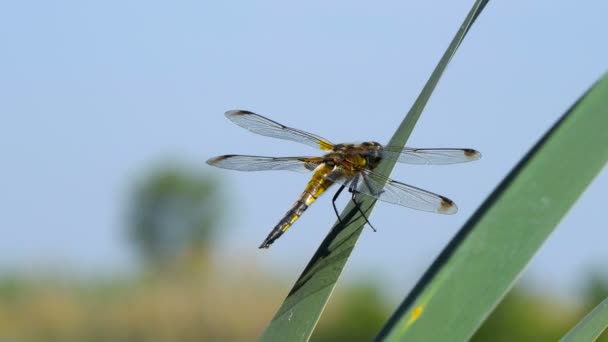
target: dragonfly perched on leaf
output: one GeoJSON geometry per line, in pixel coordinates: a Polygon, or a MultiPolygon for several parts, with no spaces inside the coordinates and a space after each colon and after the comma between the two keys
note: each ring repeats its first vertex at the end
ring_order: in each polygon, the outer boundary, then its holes
{"type": "Polygon", "coordinates": [[[318,157],[272,157],[241,155],[224,155],[207,160],[207,164],[221,168],[243,171],[284,170],[303,172],[314,172],[312,178],[298,200],[273,229],[259,248],[267,248],[287,230],[319,196],[335,183],[342,185],[332,199],[334,210],[339,217],[335,203],[338,196],[345,187],[352,193],[352,200],[359,211],[368,222],[356,198],[357,193],[388,202],[419,210],[445,214],[454,214],[458,210],[453,201],[440,195],[393,180],[374,171],[382,159],[392,158],[398,162],[410,164],[431,164],[440,165],[466,162],[479,159],[481,155],[477,150],[465,148],[405,148],[397,146],[385,146],[373,141],[356,144],[333,144],[324,138],[304,131],[289,127],[249,111],[234,110],[226,112],[226,117],[236,124],[254,133],[270,137],[299,142],[326,151],[325,155],[318,157]]]}

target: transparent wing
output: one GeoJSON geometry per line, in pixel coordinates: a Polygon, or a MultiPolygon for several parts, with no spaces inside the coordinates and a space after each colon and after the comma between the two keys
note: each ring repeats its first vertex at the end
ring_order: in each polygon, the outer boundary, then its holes
{"type": "Polygon", "coordinates": [[[327,151],[333,149],[333,144],[323,138],[307,132],[285,126],[262,116],[249,111],[239,110],[233,110],[225,113],[226,117],[236,124],[252,132],[262,135],[270,137],[294,141],[327,151]]]}
{"type": "Polygon", "coordinates": [[[335,178],[334,181],[345,185],[357,192],[387,202],[400,205],[418,210],[433,212],[443,214],[453,214],[457,212],[457,206],[449,199],[440,195],[409,185],[399,182],[383,176],[371,170],[366,169],[362,169],[353,177],[347,179],[343,178],[335,178]]]}
{"type": "Polygon", "coordinates": [[[417,164],[442,165],[467,162],[477,160],[481,158],[481,154],[477,151],[473,149],[461,148],[431,148],[427,149],[411,148],[403,148],[399,146],[386,146],[382,149],[384,157],[393,158],[402,163],[417,164]]]}
{"type": "Polygon", "coordinates": [[[313,171],[319,164],[323,162],[323,158],[317,157],[269,157],[240,155],[223,155],[207,160],[207,164],[217,167],[222,168],[243,171],[283,170],[286,170],[300,172],[306,172],[313,171]]]}

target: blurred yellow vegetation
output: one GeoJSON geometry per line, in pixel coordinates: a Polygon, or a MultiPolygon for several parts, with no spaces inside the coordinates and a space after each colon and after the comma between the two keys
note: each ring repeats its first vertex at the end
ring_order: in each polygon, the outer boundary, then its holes
{"type": "Polygon", "coordinates": [[[214,272],[184,274],[166,273],[143,276],[133,280],[117,280],[113,284],[101,280],[99,284],[53,279],[32,279],[21,284],[18,291],[0,291],[0,340],[23,341],[178,341],[249,340],[261,334],[282,298],[274,293],[276,286],[258,277],[253,279],[250,275],[233,276],[229,283],[214,272]]]}
{"type": "MultiPolygon", "coordinates": [[[[287,282],[262,274],[252,265],[232,265],[230,274],[226,274],[226,268],[213,267],[208,264],[197,271],[192,267],[177,267],[169,271],[152,272],[129,279],[121,278],[83,281],[68,277],[38,278],[3,277],[0,281],[0,341],[248,341],[257,339],[270,321],[289,289],[287,282]]],[[[560,337],[585,314],[587,309],[576,309],[551,299],[541,298],[516,289],[511,292],[475,336],[472,341],[554,341],[560,337]]],[[[388,305],[387,300],[373,283],[363,281],[358,284],[338,288],[312,337],[312,341],[369,341],[379,330],[397,304],[388,305]]],[[[608,341],[606,333],[601,341],[608,341]]]]}

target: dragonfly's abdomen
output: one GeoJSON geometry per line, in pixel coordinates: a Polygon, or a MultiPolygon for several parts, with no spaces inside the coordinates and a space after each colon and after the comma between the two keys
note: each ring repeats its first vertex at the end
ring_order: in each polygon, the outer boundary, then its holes
{"type": "Polygon", "coordinates": [[[294,222],[298,220],[303,213],[333,182],[327,178],[332,169],[326,166],[323,166],[315,172],[311,180],[302,194],[292,207],[279,222],[260,246],[259,248],[267,248],[288,229],[289,229],[294,222]]]}

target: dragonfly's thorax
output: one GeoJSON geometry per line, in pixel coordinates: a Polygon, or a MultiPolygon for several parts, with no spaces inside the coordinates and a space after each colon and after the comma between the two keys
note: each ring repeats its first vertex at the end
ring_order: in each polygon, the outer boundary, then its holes
{"type": "Polygon", "coordinates": [[[365,142],[360,144],[340,144],[334,145],[333,151],[327,155],[330,166],[340,166],[347,170],[355,171],[362,168],[374,169],[379,163],[382,158],[382,146],[376,142],[365,142]]]}

